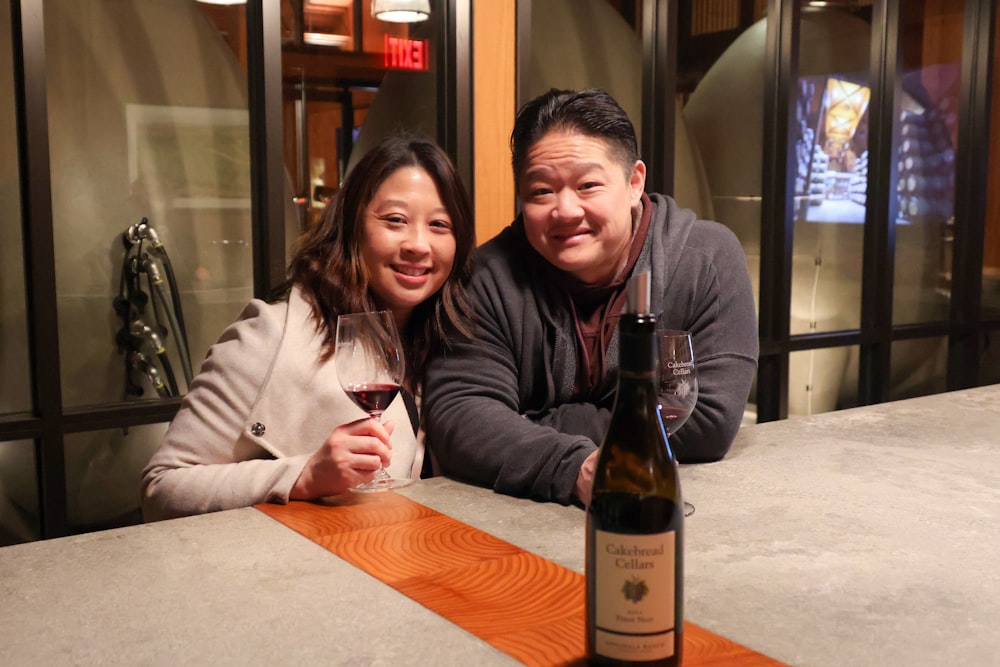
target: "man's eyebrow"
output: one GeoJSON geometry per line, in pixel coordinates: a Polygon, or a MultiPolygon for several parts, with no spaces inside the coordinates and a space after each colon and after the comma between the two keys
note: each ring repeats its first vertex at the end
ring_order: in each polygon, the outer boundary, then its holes
{"type": "MultiPolygon", "coordinates": [[[[594,170],[605,171],[605,166],[602,162],[596,161],[575,162],[570,170],[574,173],[580,173],[594,170]]],[[[530,177],[543,172],[548,172],[554,169],[548,165],[534,165],[526,170],[524,176],[530,177]]]]}

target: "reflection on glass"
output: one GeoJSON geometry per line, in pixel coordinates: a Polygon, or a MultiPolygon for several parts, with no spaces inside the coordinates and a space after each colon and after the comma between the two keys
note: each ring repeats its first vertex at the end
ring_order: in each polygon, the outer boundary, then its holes
{"type": "MultiPolygon", "coordinates": [[[[12,54],[8,39],[6,48],[0,48],[0,370],[0,413],[25,412],[31,410],[31,400],[28,343],[26,323],[24,269],[22,254],[21,207],[20,203],[12,54]]],[[[0,34],[10,35],[10,4],[4,2],[0,8],[0,34]]]]}
{"type": "Polygon", "coordinates": [[[893,316],[894,325],[947,320],[950,297],[954,184],[954,148],[957,138],[963,32],[963,1],[948,3],[904,3],[900,27],[902,50],[901,90],[894,130],[897,141],[897,203],[893,316]]]}
{"type": "MultiPolygon", "coordinates": [[[[763,18],[743,32],[703,75],[684,106],[682,117],[691,134],[696,152],[702,162],[713,211],[698,212],[705,217],[716,219],[734,231],[743,246],[756,300],[759,305],[760,250],[762,181],[760,166],[762,162],[764,119],[763,115],[764,67],[767,24],[763,18]],[[743,82],[738,87],[732,84],[736,81],[743,82]]],[[[687,198],[678,190],[678,200],[687,198]]]]}
{"type": "Polygon", "coordinates": [[[891,357],[891,381],[889,395],[890,401],[945,392],[947,388],[946,383],[947,359],[947,338],[932,338],[896,341],[892,344],[891,357]]]}
{"type": "Polygon", "coordinates": [[[801,13],[800,70],[795,102],[796,118],[793,126],[796,161],[788,167],[795,171],[792,285],[790,328],[792,335],[858,328],[860,324],[861,280],[869,147],[868,111],[871,95],[869,83],[870,23],[842,9],[828,8],[801,13]]]}
{"type": "Polygon", "coordinates": [[[166,375],[149,337],[136,334],[146,325],[163,340],[177,377],[178,394],[187,389],[178,345],[186,337],[191,363],[196,371],[208,348],[252,296],[252,273],[248,118],[244,56],[232,49],[239,44],[240,21],[213,24],[213,18],[246,9],[214,8],[195,2],[150,2],[143,0],[44,0],[46,68],[53,215],[63,400],[66,407],[140,399],[158,400],[162,395],[155,380],[166,375]],[[138,257],[129,257],[129,230],[145,219],[156,237],[149,236],[138,257]],[[183,328],[168,325],[174,314],[183,328]]]}
{"type": "Polygon", "coordinates": [[[40,539],[40,528],[38,499],[37,472],[34,455],[34,443],[28,439],[20,441],[0,442],[0,547],[40,539]]]}
{"type": "Polygon", "coordinates": [[[547,0],[531,3],[529,55],[524,63],[518,62],[519,78],[523,80],[524,99],[517,100],[520,105],[552,88],[581,90],[590,87],[602,88],[610,93],[628,114],[635,128],[641,145],[642,113],[642,47],[638,31],[606,0],[547,0]]]}
{"type": "MultiPolygon", "coordinates": [[[[794,90],[796,115],[791,130],[797,158],[789,167],[795,172],[793,250],[790,333],[799,334],[857,328],[860,324],[861,280],[866,192],[869,88],[870,23],[841,8],[801,12],[799,82],[794,90]]],[[[758,303],[759,295],[763,132],[767,19],[761,19],[741,34],[703,76],[682,111],[702,159],[716,219],[730,227],[742,242],[758,303]]],[[[852,346],[791,354],[789,414],[812,414],[852,406],[857,400],[857,350],[852,346]]]]}
{"type": "Polygon", "coordinates": [[[67,518],[71,531],[93,530],[141,523],[138,488],[142,470],[148,462],[168,424],[154,424],[130,428],[72,434],[65,436],[66,488],[68,514],[67,518]]]}
{"type": "MultiPolygon", "coordinates": [[[[800,81],[795,90],[796,114],[791,130],[797,158],[789,167],[795,171],[793,253],[790,331],[795,334],[856,328],[860,323],[862,248],[867,152],[867,118],[870,93],[867,84],[870,47],[870,23],[844,9],[826,8],[800,14],[800,81]]],[[[743,32],[703,76],[684,108],[683,116],[694,137],[704,166],[716,218],[734,230],[743,245],[755,291],[759,295],[762,142],[767,19],[762,19],[743,32]]]]}
{"type": "Polygon", "coordinates": [[[856,406],[856,390],[858,382],[858,360],[859,348],[855,346],[818,349],[794,352],[789,355],[789,392],[788,399],[790,416],[818,414],[856,406]]]}
{"type": "MultiPolygon", "coordinates": [[[[759,6],[755,11],[756,22],[737,37],[713,64],[702,74],[702,63],[686,62],[683,50],[678,55],[679,74],[687,70],[688,86],[693,78],[689,72],[700,72],[696,82],[678,115],[678,128],[685,127],[685,132],[678,131],[675,171],[675,197],[682,205],[695,208],[700,217],[717,220],[731,229],[740,241],[745,254],[755,300],[759,307],[762,179],[760,166],[762,162],[764,117],[764,80],[767,25],[759,6]],[[679,153],[685,139],[690,143],[690,156],[686,163],[679,153]],[[684,173],[704,173],[699,185],[694,178],[682,179],[684,173]],[[700,203],[699,189],[710,195],[704,204],[700,203]]],[[[755,423],[756,385],[752,389],[743,423],[755,423]]]]}
{"type": "Polygon", "coordinates": [[[991,331],[984,334],[984,347],[979,369],[978,384],[983,385],[996,384],[1000,383],[1000,331],[991,331]]]}
{"type": "Polygon", "coordinates": [[[434,57],[440,36],[436,33],[443,20],[433,12],[430,20],[412,24],[383,22],[371,17],[370,0],[361,3],[282,0],[282,69],[287,85],[284,99],[285,159],[295,194],[294,199],[300,229],[317,222],[325,206],[338,189],[347,171],[365,151],[388,133],[402,129],[432,137],[437,136],[437,84],[434,57]],[[360,7],[360,18],[353,14],[360,7]]]}
{"type": "MultiPolygon", "coordinates": [[[[982,301],[982,319],[987,320],[1000,320],[1000,187],[989,187],[986,194],[987,200],[983,249],[982,301]]],[[[988,169],[990,183],[1000,183],[1000,141],[993,140],[989,142],[988,152],[989,156],[988,169]]],[[[997,12],[994,34],[994,42],[993,51],[994,55],[993,72],[1000,71],[1000,12],[997,12]]],[[[992,85],[991,119],[1000,118],[1000,86],[992,85]]]]}

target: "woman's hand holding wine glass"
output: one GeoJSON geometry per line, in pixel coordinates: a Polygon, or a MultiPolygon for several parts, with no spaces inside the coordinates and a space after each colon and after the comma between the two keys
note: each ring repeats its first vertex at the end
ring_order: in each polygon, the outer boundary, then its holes
{"type": "MultiPolygon", "coordinates": [[[[350,397],[376,421],[381,421],[381,415],[399,393],[405,373],[405,365],[400,338],[392,315],[388,310],[341,315],[338,319],[335,352],[335,362],[341,386],[350,397]]],[[[380,458],[380,464],[372,481],[350,488],[355,492],[376,492],[410,485],[413,480],[408,478],[400,479],[391,478],[385,470],[380,458]]]]}
{"type": "Polygon", "coordinates": [[[338,495],[345,492],[350,488],[371,480],[373,474],[382,466],[388,465],[391,453],[390,437],[395,426],[391,421],[383,423],[371,418],[364,418],[336,427],[324,442],[310,457],[290,493],[290,499],[310,500],[315,498],[338,495]]]}

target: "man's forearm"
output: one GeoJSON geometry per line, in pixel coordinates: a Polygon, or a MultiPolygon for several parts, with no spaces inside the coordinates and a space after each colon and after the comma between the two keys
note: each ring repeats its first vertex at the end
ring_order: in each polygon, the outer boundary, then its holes
{"type": "Polygon", "coordinates": [[[569,403],[542,411],[530,412],[525,416],[537,424],[548,426],[561,433],[584,436],[600,444],[604,437],[610,422],[610,410],[591,403],[569,403]]]}

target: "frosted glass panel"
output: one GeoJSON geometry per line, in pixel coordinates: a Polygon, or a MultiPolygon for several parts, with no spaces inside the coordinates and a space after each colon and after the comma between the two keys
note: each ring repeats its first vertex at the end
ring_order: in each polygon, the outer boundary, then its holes
{"type": "Polygon", "coordinates": [[[895,119],[897,200],[893,323],[897,325],[947,320],[950,301],[951,265],[954,212],[955,146],[957,141],[963,29],[963,1],[948,2],[903,3],[900,41],[903,46],[900,84],[901,94],[895,119]]]}
{"type": "Polygon", "coordinates": [[[871,94],[869,70],[871,27],[868,22],[842,9],[830,8],[802,13],[799,78],[795,94],[795,162],[788,167],[795,172],[793,250],[790,331],[792,335],[859,328],[860,324],[861,285],[864,227],[866,212],[869,144],[868,123],[871,94]]]}
{"type": "MultiPolygon", "coordinates": [[[[766,20],[760,20],[740,34],[703,76],[685,104],[681,117],[692,138],[691,172],[704,172],[703,185],[710,196],[711,206],[697,212],[703,217],[716,220],[732,229],[743,246],[755,296],[759,305],[760,246],[762,185],[761,171],[764,119],[764,64],[766,44],[766,20]]],[[[676,168],[678,176],[676,195],[678,200],[689,206],[699,198],[681,189],[680,175],[685,169],[678,153],[676,168]]]]}
{"type": "Polygon", "coordinates": [[[414,23],[391,23],[371,17],[370,0],[356,3],[304,3],[282,0],[282,67],[286,77],[286,94],[283,99],[284,153],[294,193],[298,223],[302,229],[317,222],[348,171],[368,149],[389,133],[404,130],[430,137],[438,137],[437,47],[446,37],[438,32],[443,23],[440,10],[433,9],[430,20],[414,23]]]}
{"type": "Polygon", "coordinates": [[[891,360],[891,372],[890,401],[945,392],[947,388],[946,383],[947,361],[947,338],[928,338],[899,341],[892,343],[891,360]]]}
{"type": "Polygon", "coordinates": [[[0,547],[40,539],[40,533],[37,474],[33,442],[29,440],[0,442],[0,547]]]}
{"type": "Polygon", "coordinates": [[[980,362],[978,382],[982,385],[995,384],[1000,383],[1000,332],[995,330],[984,334],[984,350],[980,362]]]}
{"type": "Polygon", "coordinates": [[[818,414],[846,408],[855,407],[858,378],[857,366],[859,350],[857,346],[826,348],[794,352],[789,355],[789,416],[818,414]]]}
{"type": "MultiPolygon", "coordinates": [[[[982,307],[984,320],[1000,321],[1000,141],[991,140],[988,147],[988,172],[989,186],[986,193],[987,201],[983,248],[982,307]]],[[[1000,13],[998,11],[994,28],[993,72],[1000,72],[1000,13]]],[[[994,84],[992,88],[991,117],[994,129],[1000,117],[1000,87],[994,84]]]]}
{"type": "Polygon", "coordinates": [[[74,532],[136,524],[142,522],[139,504],[139,488],[141,472],[150,459],[166,429],[166,423],[143,426],[66,435],[65,452],[67,474],[66,489],[69,528],[74,532]]]}
{"type": "MultiPolygon", "coordinates": [[[[6,48],[0,48],[0,370],[0,413],[23,412],[31,410],[31,400],[28,346],[26,323],[24,267],[22,252],[21,214],[13,75],[12,51],[8,40],[1,40],[6,48]]],[[[0,35],[10,35],[10,3],[1,3],[0,8],[0,35]]]]}
{"type": "Polygon", "coordinates": [[[522,104],[554,87],[575,90],[597,87],[607,90],[625,110],[639,133],[642,126],[641,108],[642,92],[642,53],[640,40],[636,32],[607,0],[546,0],[531,3],[531,36],[528,62],[518,64],[526,98],[518,101],[522,104]]]}
{"type": "Polygon", "coordinates": [[[65,407],[139,399],[152,400],[186,391],[188,375],[196,373],[208,347],[252,296],[249,136],[245,72],[238,56],[198,3],[172,0],[45,0],[46,62],[62,392],[65,407]],[[167,352],[158,356],[155,334],[167,352]]]}

